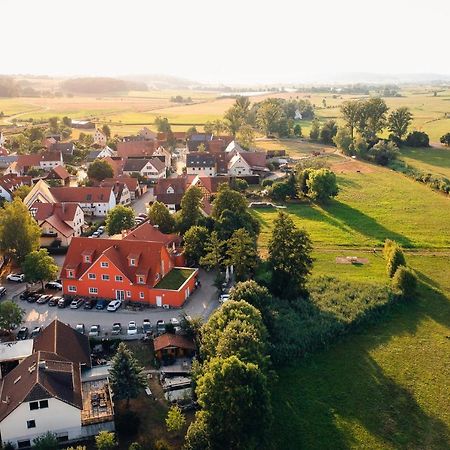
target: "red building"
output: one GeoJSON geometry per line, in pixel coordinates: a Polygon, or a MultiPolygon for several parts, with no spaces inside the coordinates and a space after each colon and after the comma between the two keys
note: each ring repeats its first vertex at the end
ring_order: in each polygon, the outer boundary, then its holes
{"type": "Polygon", "coordinates": [[[148,223],[144,224],[119,239],[105,239],[73,238],[69,247],[61,273],[64,295],[133,301],[161,306],[181,307],[194,289],[198,270],[179,266],[185,262],[179,247],[179,237],[175,235],[165,235],[148,223]]]}

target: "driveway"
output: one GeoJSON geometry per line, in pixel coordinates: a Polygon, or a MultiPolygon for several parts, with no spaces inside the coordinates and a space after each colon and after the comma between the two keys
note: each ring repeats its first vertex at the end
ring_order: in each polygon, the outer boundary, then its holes
{"type": "Polygon", "coordinates": [[[110,332],[113,323],[120,322],[125,330],[129,321],[134,320],[140,328],[144,319],[149,319],[154,327],[158,319],[162,319],[167,322],[172,318],[177,318],[183,312],[192,317],[202,317],[205,321],[219,305],[216,289],[213,284],[215,275],[201,270],[199,274],[201,285],[189,298],[183,307],[179,309],[147,308],[142,311],[134,311],[122,308],[115,312],[109,312],[105,310],[86,310],[82,308],[74,310],[67,307],[63,309],[46,305],[31,304],[19,299],[19,293],[25,289],[25,284],[7,283],[7,298],[11,298],[25,310],[25,317],[24,324],[30,328],[36,326],[47,325],[56,318],[74,327],[77,323],[83,323],[87,331],[91,325],[99,324],[103,335],[110,332]]]}
{"type": "Polygon", "coordinates": [[[149,190],[131,204],[131,206],[134,210],[137,216],[138,215],[142,213],[147,213],[147,209],[149,201],[153,198],[152,190],[149,190]]]}

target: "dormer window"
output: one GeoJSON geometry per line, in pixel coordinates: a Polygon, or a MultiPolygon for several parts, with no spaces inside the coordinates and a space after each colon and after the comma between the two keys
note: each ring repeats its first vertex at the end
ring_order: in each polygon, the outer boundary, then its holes
{"type": "Polygon", "coordinates": [[[142,276],[138,275],[137,278],[137,283],[139,284],[143,284],[145,283],[144,276],[142,276]]]}
{"type": "Polygon", "coordinates": [[[90,255],[85,255],[84,258],[84,262],[89,263],[91,263],[91,259],[90,255]]]}
{"type": "Polygon", "coordinates": [[[74,278],[74,271],[72,270],[67,270],[67,277],[70,278],[74,278]]]}
{"type": "Polygon", "coordinates": [[[136,261],[137,260],[133,259],[128,260],[130,261],[130,266],[136,266],[136,261]]]}

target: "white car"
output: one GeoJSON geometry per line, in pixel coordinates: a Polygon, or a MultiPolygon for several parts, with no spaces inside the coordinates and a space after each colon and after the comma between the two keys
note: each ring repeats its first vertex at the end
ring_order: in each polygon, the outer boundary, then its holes
{"type": "Polygon", "coordinates": [[[128,325],[127,332],[128,335],[136,335],[138,332],[137,326],[135,321],[130,321],[128,325]]]}
{"type": "Polygon", "coordinates": [[[8,281],[12,281],[21,283],[22,282],[25,280],[25,275],[23,274],[19,274],[11,273],[6,277],[8,281]]]}
{"type": "Polygon", "coordinates": [[[107,312],[108,311],[114,312],[118,310],[122,303],[121,300],[113,300],[108,304],[107,308],[107,312]]]}
{"type": "Polygon", "coordinates": [[[220,295],[219,299],[219,303],[223,304],[224,303],[229,300],[230,296],[229,294],[223,294],[221,295],[220,295]]]}
{"type": "Polygon", "coordinates": [[[93,325],[90,327],[89,334],[88,332],[89,337],[96,337],[100,336],[100,325],[93,325]]]}

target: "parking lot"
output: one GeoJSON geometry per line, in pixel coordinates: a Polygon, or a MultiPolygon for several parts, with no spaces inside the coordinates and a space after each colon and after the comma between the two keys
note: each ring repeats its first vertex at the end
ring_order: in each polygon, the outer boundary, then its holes
{"type": "MultiPolygon", "coordinates": [[[[199,274],[201,285],[189,298],[182,309],[145,308],[141,311],[128,310],[122,307],[115,312],[110,312],[106,310],[86,309],[82,306],[78,309],[51,307],[47,304],[40,305],[35,303],[30,303],[19,298],[20,293],[24,291],[26,286],[22,283],[5,282],[4,285],[7,289],[7,294],[4,298],[11,298],[25,310],[25,318],[24,323],[30,330],[36,326],[45,326],[56,318],[74,328],[76,324],[83,323],[87,332],[92,325],[100,325],[101,335],[110,334],[113,323],[120,322],[125,334],[129,321],[135,321],[138,326],[138,332],[142,333],[142,323],[143,319],[149,319],[154,329],[157,321],[162,319],[167,323],[172,318],[177,318],[183,312],[192,317],[201,317],[206,320],[219,305],[216,289],[213,285],[214,275],[201,270],[199,274]]],[[[61,291],[51,291],[53,295],[61,295],[61,291]]]]}

